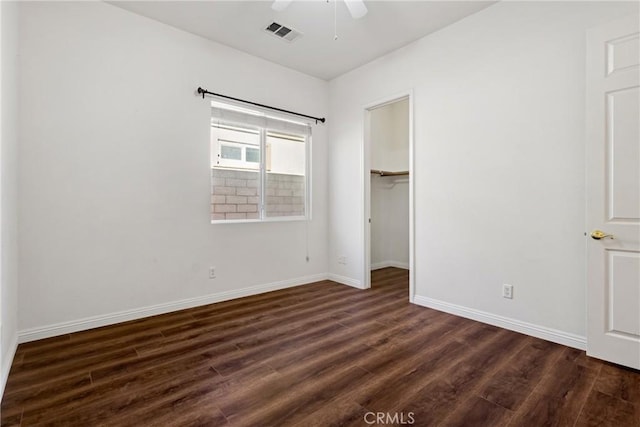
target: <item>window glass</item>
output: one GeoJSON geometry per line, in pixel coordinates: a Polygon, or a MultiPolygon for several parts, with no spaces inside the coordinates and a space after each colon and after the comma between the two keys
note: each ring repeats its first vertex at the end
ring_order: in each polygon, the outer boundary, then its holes
{"type": "Polygon", "coordinates": [[[310,127],[303,123],[267,116],[259,112],[251,112],[236,108],[225,110],[218,104],[212,103],[211,138],[210,142],[211,158],[211,218],[212,222],[233,221],[251,221],[282,218],[291,219],[306,218],[308,214],[308,188],[307,163],[310,135],[310,127]]]}
{"type": "Polygon", "coordinates": [[[306,159],[305,140],[304,136],[272,132],[268,132],[266,137],[267,159],[267,171],[265,180],[266,188],[266,193],[265,213],[267,217],[288,216],[305,216],[306,159]]]}
{"type": "Polygon", "coordinates": [[[259,149],[255,148],[247,147],[246,150],[246,160],[247,162],[258,163],[260,162],[260,153],[259,149]]]}
{"type": "Polygon", "coordinates": [[[227,144],[221,144],[221,158],[223,159],[242,160],[242,149],[236,146],[231,146],[227,144]]]}

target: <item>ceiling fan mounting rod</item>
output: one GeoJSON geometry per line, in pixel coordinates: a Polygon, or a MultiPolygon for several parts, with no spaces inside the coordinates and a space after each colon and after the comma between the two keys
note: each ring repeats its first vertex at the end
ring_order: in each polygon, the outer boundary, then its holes
{"type": "Polygon", "coordinates": [[[334,41],[336,41],[338,40],[337,29],[337,0],[334,0],[334,41]]]}

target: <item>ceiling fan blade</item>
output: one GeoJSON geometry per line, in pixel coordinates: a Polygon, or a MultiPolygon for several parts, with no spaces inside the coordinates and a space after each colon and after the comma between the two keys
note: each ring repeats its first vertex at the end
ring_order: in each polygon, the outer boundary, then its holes
{"type": "Polygon", "coordinates": [[[351,15],[354,19],[358,19],[366,15],[368,11],[365,5],[363,0],[345,0],[345,3],[351,15]]]}
{"type": "Polygon", "coordinates": [[[280,11],[284,10],[293,0],[274,0],[272,7],[273,10],[280,11]]]}

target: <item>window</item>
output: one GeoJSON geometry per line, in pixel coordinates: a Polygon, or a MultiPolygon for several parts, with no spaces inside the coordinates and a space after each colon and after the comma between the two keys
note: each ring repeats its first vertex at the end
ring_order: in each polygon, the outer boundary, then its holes
{"type": "Polygon", "coordinates": [[[247,169],[259,170],[260,158],[260,133],[259,129],[237,126],[232,126],[220,124],[212,125],[212,143],[215,137],[217,144],[216,160],[212,167],[247,169]]]}
{"type": "Polygon", "coordinates": [[[309,166],[311,133],[309,125],[267,115],[263,113],[212,101],[211,140],[211,222],[305,219],[309,217],[309,166]]]}
{"type": "Polygon", "coordinates": [[[255,163],[259,163],[260,161],[260,152],[258,148],[252,148],[249,147],[245,148],[245,158],[246,162],[255,163]]]}
{"type": "Polygon", "coordinates": [[[231,145],[227,142],[223,142],[225,143],[221,143],[221,159],[238,160],[242,160],[242,148],[231,145]]]}

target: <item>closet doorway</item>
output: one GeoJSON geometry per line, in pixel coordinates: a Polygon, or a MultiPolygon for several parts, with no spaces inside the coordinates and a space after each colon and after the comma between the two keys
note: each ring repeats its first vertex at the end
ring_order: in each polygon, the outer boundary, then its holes
{"type": "Polygon", "coordinates": [[[409,270],[409,299],[412,303],[414,292],[413,255],[414,242],[413,237],[413,196],[414,192],[413,169],[413,122],[412,93],[405,93],[370,105],[365,107],[363,156],[364,174],[363,180],[365,237],[364,242],[365,276],[365,288],[372,287],[372,273],[377,277],[384,277],[387,273],[384,269],[392,268],[409,270]]]}

